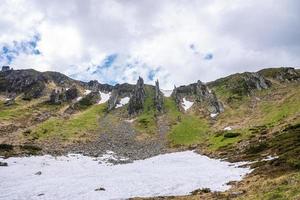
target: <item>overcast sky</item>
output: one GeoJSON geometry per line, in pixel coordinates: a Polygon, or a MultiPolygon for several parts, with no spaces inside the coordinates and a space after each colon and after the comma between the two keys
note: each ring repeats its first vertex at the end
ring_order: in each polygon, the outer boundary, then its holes
{"type": "Polygon", "coordinates": [[[172,88],[174,84],[179,85],[190,83],[200,79],[205,82],[233,73],[247,71],[255,71],[264,67],[285,66],[296,67],[300,65],[300,1],[295,0],[159,0],[37,0],[2,0],[0,6],[0,64],[5,65],[9,64],[16,69],[23,68],[32,68],[42,71],[52,70],[61,72],[78,79],[85,80],[96,79],[103,83],[108,83],[112,84],[126,82],[135,83],[139,75],[148,83],[152,83],[158,78],[163,88],[172,88]]]}

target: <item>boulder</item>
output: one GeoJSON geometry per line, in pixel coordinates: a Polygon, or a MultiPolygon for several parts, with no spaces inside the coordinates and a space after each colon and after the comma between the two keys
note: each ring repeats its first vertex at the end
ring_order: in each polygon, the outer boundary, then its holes
{"type": "Polygon", "coordinates": [[[133,114],[137,113],[143,109],[144,105],[145,97],[146,97],[145,93],[144,82],[142,78],[140,76],[139,78],[136,85],[134,90],[131,96],[129,101],[128,112],[130,115],[133,114]]]}

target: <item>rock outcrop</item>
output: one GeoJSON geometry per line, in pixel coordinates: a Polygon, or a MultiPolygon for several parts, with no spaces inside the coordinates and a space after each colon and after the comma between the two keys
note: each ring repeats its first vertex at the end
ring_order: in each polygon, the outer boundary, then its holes
{"type": "Polygon", "coordinates": [[[128,109],[128,113],[131,114],[129,115],[139,113],[143,108],[146,95],[145,93],[144,82],[142,78],[140,76],[139,78],[136,85],[134,90],[130,98],[128,109]]]}
{"type": "Polygon", "coordinates": [[[108,111],[110,111],[114,109],[119,102],[121,98],[128,97],[130,97],[133,90],[134,90],[135,86],[130,84],[125,83],[123,84],[118,84],[113,87],[110,98],[108,101],[108,111]]]}
{"type": "Polygon", "coordinates": [[[163,95],[161,91],[160,91],[158,79],[155,83],[155,94],[154,101],[157,111],[161,112],[163,108],[163,95]]]}
{"type": "Polygon", "coordinates": [[[111,92],[114,88],[114,86],[107,84],[102,84],[100,83],[96,80],[91,80],[93,81],[89,81],[87,84],[88,89],[92,91],[98,91],[107,92],[105,93],[111,92]]]}
{"type": "Polygon", "coordinates": [[[72,86],[72,87],[65,91],[66,100],[68,101],[72,101],[74,99],[78,97],[79,93],[79,92],[76,86],[72,86]]]}
{"type": "Polygon", "coordinates": [[[257,90],[259,90],[266,89],[271,87],[271,82],[265,78],[262,74],[255,72],[247,72],[239,74],[234,74],[224,78],[221,78],[215,81],[208,83],[209,88],[218,88],[227,92],[235,98],[240,98],[243,96],[248,96],[252,94],[257,90]]]}
{"type": "Polygon", "coordinates": [[[175,87],[172,95],[178,105],[182,100],[183,98],[188,96],[192,98],[201,105],[203,105],[207,108],[210,113],[219,113],[224,111],[224,108],[222,104],[217,98],[214,92],[210,90],[209,89],[206,84],[205,84],[200,81],[196,83],[185,86],[181,86],[177,88],[175,87]]]}
{"type": "Polygon", "coordinates": [[[65,88],[69,87],[74,84],[80,85],[80,86],[84,87],[85,83],[78,81],[72,79],[60,73],[56,72],[39,72],[32,69],[20,70],[15,70],[4,68],[4,70],[0,71],[0,92],[4,92],[8,94],[14,94],[18,95],[23,93],[23,100],[30,100],[34,98],[38,98],[45,94],[45,90],[47,85],[52,81],[56,86],[65,88]]]}
{"type": "Polygon", "coordinates": [[[258,73],[267,78],[275,79],[276,80],[282,82],[291,82],[295,81],[300,82],[300,72],[293,68],[289,67],[284,67],[280,68],[271,68],[260,70],[258,73]]]}

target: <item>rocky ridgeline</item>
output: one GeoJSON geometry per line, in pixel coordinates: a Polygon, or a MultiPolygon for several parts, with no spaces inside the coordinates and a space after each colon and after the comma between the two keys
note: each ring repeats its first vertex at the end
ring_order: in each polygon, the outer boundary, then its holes
{"type": "Polygon", "coordinates": [[[12,94],[18,95],[23,93],[23,100],[30,100],[34,98],[38,98],[45,94],[45,89],[47,88],[47,84],[51,82],[55,83],[58,87],[66,87],[64,88],[70,87],[74,84],[80,85],[84,86],[85,83],[78,81],[72,79],[60,73],[56,72],[39,72],[32,69],[20,70],[15,70],[11,69],[5,65],[0,73],[0,92],[5,92],[8,96],[12,94]]]}
{"type": "Polygon", "coordinates": [[[281,82],[300,82],[300,71],[294,70],[296,69],[289,67],[285,68],[281,67],[283,68],[271,68],[260,70],[258,73],[267,78],[268,78],[280,81],[281,82]]]}
{"type": "Polygon", "coordinates": [[[266,79],[260,74],[255,72],[253,73],[246,72],[243,77],[245,85],[244,86],[249,92],[250,93],[253,89],[257,89],[260,90],[269,88],[271,86],[271,82],[266,79]]]}
{"type": "Polygon", "coordinates": [[[222,104],[217,98],[214,92],[210,90],[209,89],[206,84],[205,84],[200,81],[197,82],[186,86],[175,87],[172,95],[178,105],[181,103],[183,98],[186,97],[190,97],[192,98],[201,105],[206,105],[209,112],[212,113],[219,113],[224,111],[224,108],[222,104]]]}
{"type": "Polygon", "coordinates": [[[157,111],[161,112],[163,109],[163,95],[161,91],[160,91],[158,79],[155,83],[155,94],[154,101],[157,111]]]}
{"type": "Polygon", "coordinates": [[[92,91],[99,91],[107,93],[112,91],[114,88],[114,86],[107,84],[102,84],[100,83],[96,80],[91,80],[93,81],[89,81],[87,84],[87,88],[92,91]]]}
{"type": "Polygon", "coordinates": [[[128,112],[130,115],[138,113],[143,109],[146,96],[145,88],[143,79],[140,76],[139,78],[136,85],[134,90],[132,94],[131,95],[128,107],[128,112]]]}

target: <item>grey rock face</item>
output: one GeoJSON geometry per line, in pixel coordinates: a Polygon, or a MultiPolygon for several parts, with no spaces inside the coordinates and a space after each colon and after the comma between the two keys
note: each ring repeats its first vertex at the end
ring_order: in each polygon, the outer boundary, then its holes
{"type": "Polygon", "coordinates": [[[272,84],[263,77],[263,76],[258,73],[254,72],[256,73],[245,73],[245,76],[243,77],[245,81],[246,87],[247,87],[249,91],[255,89],[261,90],[262,89],[266,89],[270,87],[271,85],[272,84]]]}
{"type": "Polygon", "coordinates": [[[57,89],[52,90],[52,91],[49,98],[49,103],[52,104],[60,104],[64,102],[70,101],[78,97],[78,89],[74,86],[68,90],[65,90],[63,87],[61,90],[57,89]]]}
{"type": "Polygon", "coordinates": [[[159,112],[161,112],[163,108],[163,95],[161,91],[160,91],[158,79],[155,83],[155,97],[154,101],[156,108],[159,112]]]}
{"type": "Polygon", "coordinates": [[[87,84],[88,89],[92,91],[98,91],[107,92],[111,92],[114,88],[114,86],[107,84],[102,84],[97,81],[98,80],[91,80],[93,81],[89,81],[87,84]]]}
{"type": "Polygon", "coordinates": [[[130,115],[133,114],[137,113],[141,110],[143,109],[145,99],[146,95],[145,93],[144,82],[142,78],[140,76],[135,87],[135,88],[132,95],[131,95],[128,108],[128,112],[130,115]]]}
{"type": "Polygon", "coordinates": [[[184,97],[188,96],[192,96],[198,102],[206,106],[209,112],[214,113],[219,113],[224,111],[224,109],[223,105],[217,98],[214,92],[209,90],[209,89],[206,84],[205,84],[200,81],[196,83],[185,86],[181,86],[177,88],[175,87],[172,95],[178,105],[184,97]]]}
{"type": "Polygon", "coordinates": [[[121,98],[128,97],[130,97],[132,92],[133,91],[134,91],[135,86],[130,84],[125,83],[123,84],[117,84],[117,85],[113,87],[110,98],[108,101],[108,111],[110,111],[114,109],[119,102],[121,98]]]}

